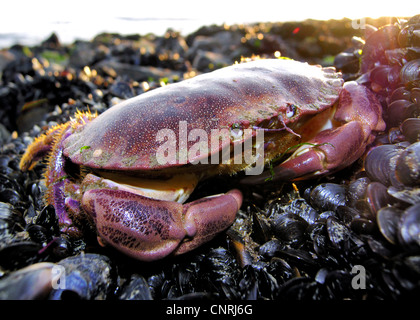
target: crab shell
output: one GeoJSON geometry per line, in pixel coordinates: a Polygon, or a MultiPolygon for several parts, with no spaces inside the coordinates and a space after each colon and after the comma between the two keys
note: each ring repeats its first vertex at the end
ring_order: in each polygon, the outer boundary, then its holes
{"type": "MultiPolygon", "coordinates": [[[[70,158],[73,163],[97,169],[122,170],[159,170],[171,167],[179,167],[184,163],[160,164],[156,159],[157,152],[162,143],[156,140],[157,132],[162,129],[172,129],[178,141],[184,133],[179,131],[180,121],[186,121],[188,130],[197,129],[205,130],[210,138],[212,129],[252,128],[269,127],[291,128],[297,132],[309,118],[332,106],[337,99],[342,88],[343,81],[340,74],[335,72],[333,68],[323,68],[296,61],[283,59],[267,59],[238,64],[147,92],[110,108],[94,120],[76,129],[64,142],[64,155],[70,158]]],[[[209,154],[217,153],[233,141],[224,141],[218,145],[209,145],[209,154]]],[[[289,146],[285,143],[279,142],[275,149],[283,151],[289,146]]],[[[190,162],[199,160],[204,156],[199,154],[188,159],[190,162]]],[[[281,135],[286,136],[291,134],[284,130],[281,135]]],[[[194,142],[189,141],[188,148],[194,142]]]]}

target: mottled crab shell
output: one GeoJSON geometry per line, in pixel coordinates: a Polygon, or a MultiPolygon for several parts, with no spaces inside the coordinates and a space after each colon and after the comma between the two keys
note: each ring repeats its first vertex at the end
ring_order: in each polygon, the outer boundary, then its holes
{"type": "MultiPolygon", "coordinates": [[[[64,142],[64,155],[70,158],[72,162],[94,168],[118,170],[138,170],[161,169],[175,165],[159,164],[156,160],[156,152],[163,142],[155,140],[159,129],[172,129],[179,141],[179,121],[187,121],[189,131],[195,128],[205,130],[210,138],[212,129],[233,128],[254,128],[279,116],[286,126],[298,120],[304,115],[316,114],[329,107],[337,100],[343,81],[340,74],[331,68],[324,68],[286,59],[266,59],[237,64],[170,85],[152,90],[114,106],[89,123],[76,129],[64,142]]],[[[225,145],[210,146],[209,153],[218,152],[225,145]]]]}

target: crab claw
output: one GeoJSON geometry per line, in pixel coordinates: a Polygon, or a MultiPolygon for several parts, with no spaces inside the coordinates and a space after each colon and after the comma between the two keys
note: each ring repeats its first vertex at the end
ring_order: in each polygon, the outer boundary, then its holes
{"type": "Polygon", "coordinates": [[[382,107],[371,91],[365,87],[353,81],[345,84],[340,95],[336,112],[334,116],[334,122],[339,124],[339,126],[324,130],[318,133],[315,137],[299,148],[284,162],[273,169],[275,173],[269,172],[265,172],[259,176],[243,178],[242,183],[250,183],[255,184],[262,183],[268,179],[277,180],[298,180],[311,178],[323,175],[340,170],[350,165],[363,155],[368,145],[374,140],[376,133],[385,130],[385,123],[382,118],[382,107]]]}
{"type": "Polygon", "coordinates": [[[94,189],[85,192],[82,199],[82,205],[95,221],[100,242],[108,243],[124,253],[139,260],[148,261],[160,259],[170,254],[181,254],[191,250],[208,241],[232,224],[242,202],[242,194],[237,189],[224,194],[200,199],[184,205],[176,202],[156,200],[126,191],[111,189],[94,189]]]}
{"type": "Polygon", "coordinates": [[[300,148],[287,160],[278,166],[273,168],[274,174],[271,172],[264,172],[261,176],[252,177],[252,183],[262,183],[272,176],[272,181],[279,180],[287,181],[292,180],[300,180],[337,171],[348,166],[360,157],[364,153],[363,141],[361,133],[362,129],[358,122],[351,122],[334,130],[327,130],[320,133],[315,140],[310,141],[308,145],[305,145],[300,148]]]}

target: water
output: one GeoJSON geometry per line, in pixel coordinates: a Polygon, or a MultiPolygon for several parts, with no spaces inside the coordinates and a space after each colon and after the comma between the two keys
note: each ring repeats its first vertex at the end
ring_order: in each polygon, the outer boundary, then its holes
{"type": "Polygon", "coordinates": [[[0,16],[0,48],[8,47],[15,43],[34,45],[47,38],[52,32],[56,33],[62,43],[72,43],[75,39],[89,40],[101,32],[114,32],[124,34],[143,34],[152,33],[162,36],[169,27],[186,35],[193,32],[203,25],[243,23],[302,20],[310,18],[315,19],[340,19],[347,16],[352,19],[366,16],[376,17],[383,16],[410,16],[420,12],[420,7],[416,0],[406,0],[403,6],[396,5],[395,0],[352,0],[344,10],[342,4],[338,5],[336,0],[301,0],[297,1],[267,0],[262,1],[252,0],[244,0],[240,1],[226,0],[193,1],[185,0],[150,0],[146,1],[132,0],[71,0],[67,1],[45,0],[21,0],[3,2],[0,16]]]}
{"type": "Polygon", "coordinates": [[[163,35],[169,27],[186,35],[195,31],[201,26],[213,23],[213,21],[204,21],[195,19],[181,18],[176,19],[168,18],[140,18],[108,17],[106,24],[101,21],[86,25],[77,21],[66,21],[62,22],[56,21],[52,21],[39,26],[35,29],[28,28],[27,30],[4,33],[0,33],[0,48],[5,48],[17,43],[28,45],[34,45],[46,39],[54,31],[57,35],[62,43],[71,43],[77,39],[84,40],[91,40],[93,37],[102,32],[114,32],[122,34],[142,34],[153,33],[157,35],[163,35]]]}

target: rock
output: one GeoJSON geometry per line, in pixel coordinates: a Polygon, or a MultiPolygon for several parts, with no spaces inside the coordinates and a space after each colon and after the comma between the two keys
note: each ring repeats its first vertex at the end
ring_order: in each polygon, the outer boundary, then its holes
{"type": "Polygon", "coordinates": [[[130,64],[124,63],[119,62],[111,59],[112,60],[105,60],[101,61],[93,66],[93,68],[106,74],[113,76],[116,74],[123,77],[125,76],[132,80],[140,82],[142,81],[157,80],[164,78],[179,78],[181,75],[177,72],[175,72],[169,69],[160,68],[149,66],[135,66],[130,64]]]}
{"type": "Polygon", "coordinates": [[[168,52],[175,53],[183,57],[184,57],[188,49],[188,46],[184,38],[179,33],[169,29],[164,36],[156,39],[156,51],[159,53],[168,52]]]}
{"type": "Polygon", "coordinates": [[[59,49],[61,46],[61,44],[57,35],[53,32],[48,38],[41,43],[41,46],[45,48],[52,49],[59,49]]]}
{"type": "Polygon", "coordinates": [[[133,97],[134,95],[134,91],[128,82],[123,81],[119,80],[120,81],[115,81],[111,86],[109,90],[109,92],[113,95],[123,99],[128,99],[133,97]]]}
{"type": "Polygon", "coordinates": [[[4,68],[11,62],[15,60],[15,56],[8,50],[1,50],[0,53],[0,78],[4,68]]]}
{"type": "Polygon", "coordinates": [[[219,44],[216,39],[206,36],[197,36],[192,44],[192,45],[187,52],[187,58],[191,60],[193,60],[195,56],[196,56],[198,51],[214,51],[219,49],[219,44]]]}
{"type": "Polygon", "coordinates": [[[232,53],[243,45],[241,41],[243,35],[238,32],[220,31],[211,36],[206,36],[200,35],[194,38],[192,44],[187,53],[187,58],[191,61],[195,58],[199,51],[204,51],[215,52],[227,56],[228,58],[232,58],[232,53]]]}
{"type": "Polygon", "coordinates": [[[0,143],[3,145],[10,139],[11,135],[11,134],[7,129],[1,122],[0,124],[0,143]]]}
{"type": "Polygon", "coordinates": [[[109,50],[106,46],[102,45],[97,45],[93,43],[89,42],[81,41],[75,41],[74,48],[71,52],[69,62],[70,65],[75,68],[82,68],[85,66],[89,66],[105,58],[109,52],[109,50]]]}
{"type": "Polygon", "coordinates": [[[232,61],[224,56],[223,54],[214,52],[208,51],[199,50],[196,54],[194,59],[192,63],[192,67],[202,72],[206,72],[224,67],[232,64],[232,61]]]}

